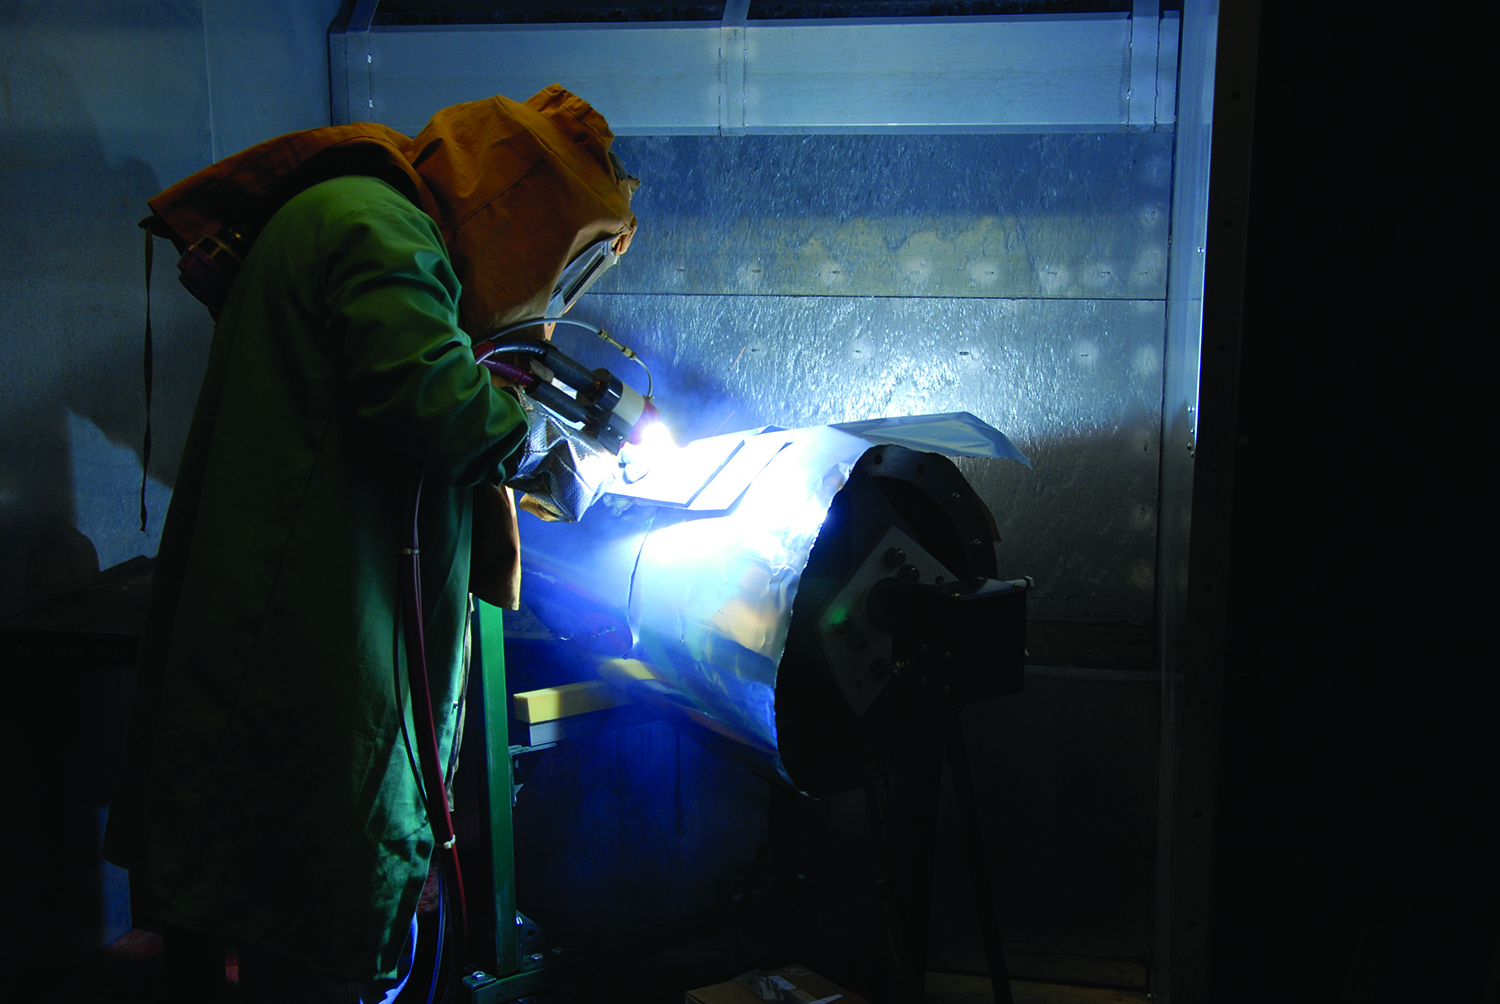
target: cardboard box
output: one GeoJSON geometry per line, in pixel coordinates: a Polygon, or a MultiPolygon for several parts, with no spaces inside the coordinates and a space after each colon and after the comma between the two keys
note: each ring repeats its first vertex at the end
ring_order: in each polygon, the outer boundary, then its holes
{"type": "Polygon", "coordinates": [[[768,1002],[784,1002],[794,1004],[869,1004],[863,997],[848,992],[803,966],[795,964],[773,970],[756,970],[742,975],[730,981],[689,991],[685,998],[685,1004],[764,1004],[768,1002]]]}

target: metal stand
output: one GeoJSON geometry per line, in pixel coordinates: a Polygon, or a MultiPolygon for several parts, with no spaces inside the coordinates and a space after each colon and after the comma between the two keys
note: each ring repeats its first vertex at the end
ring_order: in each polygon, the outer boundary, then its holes
{"type": "Polygon", "coordinates": [[[996,1004],[1014,1004],[1003,947],[997,907],[984,858],[984,846],[978,812],[978,802],[958,713],[954,708],[947,732],[946,748],[954,787],[955,801],[969,867],[970,879],[975,895],[979,926],[996,1004]]]}
{"type": "MultiPolygon", "coordinates": [[[[996,1004],[1014,1004],[995,897],[986,863],[977,792],[959,720],[959,708],[946,704],[933,708],[926,718],[943,741],[923,745],[893,776],[894,784],[889,804],[879,790],[886,773],[883,767],[871,764],[865,787],[866,809],[875,860],[875,890],[879,912],[878,958],[884,958],[891,985],[901,988],[889,1001],[913,1004],[923,1001],[931,935],[931,917],[943,762],[947,757],[969,878],[975,899],[979,926],[996,1004]]],[[[773,914],[776,932],[800,954],[806,953],[835,968],[823,973],[837,980],[836,969],[843,969],[851,983],[865,966],[820,933],[816,907],[816,877],[801,873],[799,809],[804,798],[788,788],[773,786],[769,790],[769,870],[771,887],[776,893],[773,914]]]]}
{"type": "Polygon", "coordinates": [[[751,910],[748,903],[711,911],[568,952],[547,944],[538,927],[516,909],[512,811],[518,755],[538,749],[509,744],[509,691],[506,684],[501,609],[478,602],[473,635],[475,650],[466,705],[468,743],[457,779],[459,847],[464,873],[471,881],[471,939],[461,986],[446,999],[473,1004],[500,1004],[602,972],[622,962],[743,926],[751,910]]]}
{"type": "Polygon", "coordinates": [[[900,937],[906,953],[897,968],[908,1001],[923,1001],[931,932],[931,907],[942,768],[945,752],[953,782],[956,808],[981,935],[996,1004],[1013,1004],[996,902],[986,863],[977,795],[956,707],[945,707],[932,716],[945,740],[925,748],[910,768],[899,772],[902,783],[897,808],[904,821],[907,866],[899,876],[899,915],[906,920],[900,937]]]}

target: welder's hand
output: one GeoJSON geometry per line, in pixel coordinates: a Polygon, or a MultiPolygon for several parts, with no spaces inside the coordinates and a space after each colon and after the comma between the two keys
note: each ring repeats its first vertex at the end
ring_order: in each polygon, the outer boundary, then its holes
{"type": "Polygon", "coordinates": [[[524,494],[517,503],[518,509],[529,513],[537,518],[547,522],[563,521],[565,516],[546,504],[543,500],[532,494],[524,494]]]}
{"type": "MultiPolygon", "coordinates": [[[[527,442],[509,470],[506,484],[523,494],[517,507],[547,521],[575,522],[620,476],[617,459],[592,438],[553,418],[537,406],[531,413],[527,442]]],[[[523,397],[523,407],[529,402],[523,397]]]]}

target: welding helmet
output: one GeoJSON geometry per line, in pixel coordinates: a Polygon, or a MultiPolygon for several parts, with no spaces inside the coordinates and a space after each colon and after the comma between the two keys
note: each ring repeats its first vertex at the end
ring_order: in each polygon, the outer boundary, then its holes
{"type": "Polygon", "coordinates": [[[184,251],[184,275],[200,286],[206,277],[213,290],[194,292],[214,311],[260,226],[289,198],[317,181],[342,174],[369,174],[390,182],[429,215],[439,227],[461,285],[458,325],[476,341],[508,324],[568,306],[626,251],[637,226],[629,201],[639,182],[628,175],[610,148],[614,137],[603,117],[586,102],[555,84],[521,102],[498,96],[441,109],[414,138],[373,122],[327,127],[279,136],[208,167],[149,200],[153,215],[141,224],[184,251]]]}
{"type": "MultiPolygon", "coordinates": [[[[568,264],[557,281],[546,311],[546,317],[560,317],[565,313],[611,268],[618,262],[629,240],[612,234],[603,237],[587,247],[568,264]]],[[[621,183],[635,180],[627,173],[621,160],[611,148],[605,152],[616,179],[621,183]]]]}
{"type": "Polygon", "coordinates": [[[554,289],[546,311],[546,317],[559,317],[568,311],[585,292],[607,271],[617,263],[620,256],[614,249],[616,238],[607,236],[582,251],[562,273],[554,289]]]}

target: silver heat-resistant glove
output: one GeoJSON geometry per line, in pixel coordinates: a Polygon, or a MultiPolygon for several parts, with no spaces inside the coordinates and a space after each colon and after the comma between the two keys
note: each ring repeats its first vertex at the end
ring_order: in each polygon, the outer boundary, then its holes
{"type": "Polygon", "coordinates": [[[575,523],[591,505],[614,484],[620,473],[617,458],[590,438],[557,419],[549,412],[522,395],[521,400],[527,414],[529,428],[524,455],[506,486],[529,497],[521,500],[520,507],[541,516],[575,523]]]}

